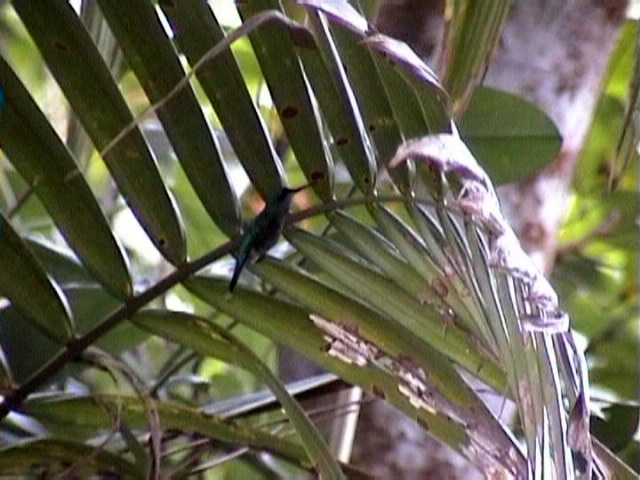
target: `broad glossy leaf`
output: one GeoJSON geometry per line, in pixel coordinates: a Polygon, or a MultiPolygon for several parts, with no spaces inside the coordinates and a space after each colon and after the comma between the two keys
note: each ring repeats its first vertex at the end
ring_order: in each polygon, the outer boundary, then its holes
{"type": "Polygon", "coordinates": [[[97,149],[104,150],[108,148],[103,157],[123,196],[156,247],[171,262],[178,264],[186,259],[186,247],[183,228],[172,200],[162,181],[155,161],[139,129],[135,128],[118,140],[114,141],[133,121],[131,113],[97,48],[72,8],[65,0],[53,0],[45,10],[35,2],[28,0],[19,0],[12,4],[42,54],[49,68],[97,149]]]}
{"type": "Polygon", "coordinates": [[[96,278],[118,297],[125,298],[131,294],[131,283],[124,255],[112,234],[109,226],[92,192],[72,157],[34,101],[4,59],[0,58],[0,79],[6,92],[7,102],[0,117],[0,139],[2,149],[26,182],[31,186],[65,239],[80,259],[96,278]]]}
{"type": "Polygon", "coordinates": [[[494,184],[498,185],[526,178],[548,165],[559,153],[562,141],[559,132],[551,120],[539,109],[518,96],[501,91],[482,87],[476,90],[470,101],[467,109],[459,123],[460,134],[476,158],[490,176],[494,184]]]}

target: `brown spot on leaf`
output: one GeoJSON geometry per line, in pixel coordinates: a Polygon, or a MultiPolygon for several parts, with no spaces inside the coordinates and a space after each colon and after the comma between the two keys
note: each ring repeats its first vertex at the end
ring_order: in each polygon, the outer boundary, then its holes
{"type": "Polygon", "coordinates": [[[417,422],[425,431],[429,431],[430,429],[429,425],[428,424],[425,419],[419,416],[417,418],[417,422]]]}
{"type": "Polygon", "coordinates": [[[315,172],[312,172],[310,177],[311,181],[315,182],[317,181],[321,181],[325,179],[325,176],[323,172],[317,171],[313,171],[315,172]]]}
{"type": "Polygon", "coordinates": [[[370,124],[368,127],[368,129],[370,132],[374,132],[376,130],[376,126],[374,124],[370,124]]]}
{"type": "Polygon", "coordinates": [[[56,39],[53,44],[54,44],[54,47],[59,51],[63,53],[67,53],[68,52],[68,48],[66,44],[62,41],[58,39],[56,39]]]}
{"type": "Polygon", "coordinates": [[[386,398],[386,396],[384,390],[374,384],[372,388],[372,393],[377,397],[383,400],[387,399],[386,398]]]}
{"type": "Polygon", "coordinates": [[[345,324],[341,325],[344,331],[349,333],[355,336],[360,337],[359,329],[357,324],[345,324]]]}
{"type": "Polygon", "coordinates": [[[348,143],[348,139],[345,137],[341,137],[336,140],[336,145],[341,146],[343,146],[347,144],[348,143]]]}
{"type": "Polygon", "coordinates": [[[435,278],[432,282],[432,288],[434,289],[438,296],[442,298],[446,298],[448,295],[448,288],[446,282],[441,278],[435,278]]]}
{"type": "Polygon", "coordinates": [[[300,47],[310,49],[317,49],[317,47],[313,36],[307,28],[303,27],[293,27],[289,29],[290,37],[293,43],[296,47],[300,47]]]}
{"type": "Polygon", "coordinates": [[[405,355],[401,355],[397,357],[396,361],[398,365],[408,370],[414,370],[417,366],[415,362],[411,357],[405,355]]]}
{"type": "Polygon", "coordinates": [[[298,109],[293,106],[287,106],[282,110],[281,114],[283,119],[291,119],[295,118],[298,114],[299,113],[298,109]]]}

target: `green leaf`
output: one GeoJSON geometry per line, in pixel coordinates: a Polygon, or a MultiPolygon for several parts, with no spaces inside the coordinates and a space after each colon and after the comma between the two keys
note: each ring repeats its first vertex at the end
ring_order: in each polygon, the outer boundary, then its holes
{"type": "Polygon", "coordinates": [[[500,39],[500,35],[511,4],[510,0],[494,0],[490,2],[478,2],[474,0],[447,0],[447,7],[446,46],[441,60],[444,65],[443,83],[453,102],[454,115],[458,117],[463,112],[476,85],[480,83],[500,39]]]}
{"type": "MultiPolygon", "coordinates": [[[[409,91],[413,91],[418,101],[412,109],[418,108],[426,125],[426,130],[419,132],[404,132],[406,137],[422,136],[428,133],[450,132],[450,105],[449,98],[435,74],[415,53],[409,46],[404,43],[381,34],[376,34],[367,38],[366,43],[378,56],[376,61],[382,72],[385,69],[381,66],[386,60],[390,62],[397,74],[406,82],[409,91]]],[[[411,95],[403,103],[410,101],[411,95]]],[[[402,89],[399,85],[394,90],[402,89]]],[[[387,76],[393,78],[392,74],[387,76]]],[[[391,102],[393,106],[393,98],[391,102]]]]}
{"type": "Polygon", "coordinates": [[[33,325],[28,316],[20,312],[17,308],[11,306],[0,310],[0,335],[2,339],[2,347],[5,358],[14,379],[18,383],[22,383],[32,374],[41,367],[53,356],[61,350],[61,345],[33,325]],[[26,356],[25,352],[30,352],[26,356]]]}
{"type": "Polygon", "coordinates": [[[355,185],[363,191],[369,193],[375,188],[376,178],[376,163],[375,154],[364,126],[363,119],[357,104],[350,84],[326,20],[323,15],[310,12],[310,21],[319,45],[319,50],[315,50],[304,44],[299,46],[298,51],[311,85],[320,105],[322,112],[332,134],[335,150],[349,171],[355,185]]]}
{"type": "Polygon", "coordinates": [[[347,251],[331,241],[317,237],[302,231],[292,231],[286,236],[298,250],[339,281],[350,292],[407,328],[433,348],[457,363],[498,391],[505,388],[505,379],[500,369],[491,361],[480,354],[467,334],[453,325],[447,325],[447,319],[433,308],[426,308],[418,300],[403,292],[392,280],[377,273],[349,255],[347,251]]]}
{"type": "Polygon", "coordinates": [[[381,397],[427,428],[439,439],[456,449],[469,442],[464,429],[450,418],[427,409],[416,409],[398,389],[398,380],[389,373],[372,365],[357,365],[337,356],[326,353],[328,346],[322,332],[312,324],[309,315],[309,310],[273,297],[257,293],[238,286],[232,295],[228,295],[228,280],[203,277],[192,277],[186,284],[189,289],[216,308],[279,343],[295,350],[309,358],[319,365],[336,373],[348,382],[359,385],[367,391],[381,397]]]}
{"type": "Polygon", "coordinates": [[[615,158],[618,138],[611,132],[621,132],[624,127],[625,106],[621,100],[611,95],[603,94],[600,98],[595,109],[589,130],[577,161],[577,166],[573,180],[573,186],[580,195],[594,194],[598,197],[602,197],[602,193],[605,189],[611,173],[611,161],[615,158]]]}
{"type": "Polygon", "coordinates": [[[615,452],[624,448],[628,443],[633,441],[635,433],[640,425],[640,408],[636,405],[615,404],[603,409],[604,419],[592,415],[591,422],[591,430],[594,435],[610,449],[615,452]]]}
{"type": "Polygon", "coordinates": [[[345,66],[347,76],[351,84],[367,130],[371,139],[375,145],[379,162],[387,167],[389,174],[401,191],[406,192],[411,190],[413,174],[412,166],[410,162],[393,169],[388,168],[388,164],[402,140],[399,126],[394,120],[394,114],[388,96],[379,94],[385,91],[384,85],[377,71],[371,51],[362,44],[364,33],[357,33],[341,26],[337,23],[331,23],[330,28],[342,62],[345,66]]]}
{"type": "Polygon", "coordinates": [[[41,471],[45,468],[48,475],[62,474],[72,467],[73,476],[92,477],[96,475],[109,477],[114,475],[120,478],[140,478],[136,475],[131,474],[137,470],[123,455],[111,452],[103,448],[88,445],[75,441],[44,438],[13,443],[0,449],[0,471],[5,475],[31,475],[41,471]]]}
{"type": "Polygon", "coordinates": [[[0,347],[0,391],[10,391],[14,386],[14,382],[13,377],[10,366],[7,361],[6,356],[1,345],[0,347]]]}
{"type": "Polygon", "coordinates": [[[320,316],[357,332],[359,336],[391,356],[411,354],[411,359],[431,372],[430,380],[455,402],[466,402],[469,398],[469,394],[448,361],[419,339],[405,327],[392,322],[389,318],[378,313],[343,293],[320,282],[302,270],[288,267],[282,262],[270,261],[261,262],[253,267],[258,274],[285,294],[306,305],[320,316]]]}
{"type": "MultiPolygon", "coordinates": [[[[280,409],[277,399],[271,390],[267,389],[255,392],[217,401],[207,406],[207,411],[218,414],[226,418],[233,418],[250,415],[268,410],[273,410],[280,409]]],[[[286,384],[286,388],[290,395],[297,397],[302,396],[312,395],[317,391],[322,392],[325,388],[329,389],[336,385],[340,385],[342,381],[337,375],[325,372],[296,381],[290,382],[286,384]]]]}
{"type": "Polygon", "coordinates": [[[0,79],[6,91],[7,103],[0,117],[0,136],[3,150],[24,179],[34,190],[69,245],[87,268],[104,285],[119,298],[126,298],[131,294],[132,288],[124,255],[112,234],[109,226],[91,190],[70,154],[34,101],[6,62],[0,56],[0,79]]]}
{"type": "MultiPolygon", "coordinates": [[[[64,426],[71,424],[89,429],[111,429],[115,415],[131,428],[146,429],[148,425],[148,414],[145,406],[138,397],[119,395],[96,395],[89,397],[46,397],[29,399],[23,406],[22,412],[35,418],[44,423],[64,426]]],[[[241,425],[184,405],[166,401],[152,401],[160,416],[162,428],[166,430],[176,430],[204,435],[225,443],[247,446],[276,453],[298,464],[304,465],[306,456],[303,449],[293,442],[241,425]]]]}
{"type": "MultiPolygon", "coordinates": [[[[196,73],[197,78],[212,105],[233,148],[253,184],[264,199],[281,188],[283,172],[281,161],[275,151],[263,121],[253,102],[232,51],[225,51],[200,66],[196,73]]],[[[177,2],[160,0],[159,4],[166,16],[175,35],[174,39],[193,67],[218,43],[225,39],[225,33],[214,16],[209,5],[199,0],[181,0],[177,2]]]]}
{"type": "Polygon", "coordinates": [[[248,363],[242,353],[227,341],[221,338],[212,328],[207,320],[187,313],[162,310],[144,310],[137,313],[131,320],[136,325],[151,333],[162,337],[193,350],[202,355],[219,359],[227,363],[248,369],[248,363]]]}
{"type": "MultiPolygon", "coordinates": [[[[435,290],[442,300],[453,309],[455,313],[470,331],[479,333],[477,325],[478,319],[473,315],[475,311],[473,297],[467,293],[468,288],[463,278],[456,274],[444,275],[446,269],[452,270],[450,262],[439,264],[417,234],[396,215],[388,209],[378,205],[370,211],[386,238],[392,242],[409,265],[405,269],[414,271],[406,276],[407,279],[414,278],[414,272],[423,278],[423,283],[435,290]]],[[[428,289],[424,287],[421,290],[424,296],[428,289]]]]}
{"type": "Polygon", "coordinates": [[[323,478],[334,479],[346,478],[317,430],[305,413],[282,384],[259,358],[227,332],[208,321],[190,314],[165,311],[144,311],[137,314],[132,321],[137,324],[154,333],[194,350],[203,355],[221,359],[227,362],[241,367],[253,373],[268,386],[283,406],[311,459],[323,478]]]}
{"type": "MultiPolygon", "coordinates": [[[[74,318],[76,332],[80,334],[85,333],[120,305],[119,301],[98,285],[76,260],[64,252],[45,243],[29,240],[28,245],[37,260],[61,287],[74,318]]],[[[33,328],[24,315],[12,306],[0,311],[0,335],[7,360],[15,377],[16,381],[21,382],[49,360],[60,349],[60,345],[33,328]],[[29,355],[23,354],[30,351],[29,355]]],[[[116,355],[137,345],[147,338],[147,334],[128,322],[122,322],[98,341],[96,345],[108,352],[116,355]]]]}
{"type": "Polygon", "coordinates": [[[123,196],[156,247],[167,259],[176,264],[183,262],[186,257],[186,246],[183,228],[172,200],[163,183],[153,157],[140,131],[136,127],[117,141],[113,140],[134,121],[131,113],[105,63],[91,38],[70,5],[64,0],[56,0],[49,3],[48,8],[43,9],[29,0],[19,0],[12,4],[43,56],[49,68],[97,149],[106,150],[103,157],[123,196]]]}
{"type": "MultiPolygon", "coordinates": [[[[292,37],[293,32],[287,26],[273,24],[264,26],[248,35],[264,76],[283,127],[298,162],[309,181],[313,181],[313,187],[321,198],[328,198],[331,194],[331,187],[333,183],[332,171],[328,163],[329,154],[320,129],[319,116],[311,101],[310,95],[298,57],[295,52],[292,37]]],[[[243,2],[238,5],[240,13],[245,21],[252,16],[269,9],[280,10],[279,2],[275,0],[258,0],[250,2],[243,2]]],[[[305,35],[302,30],[294,35],[305,35]]]]}
{"type": "Polygon", "coordinates": [[[640,49],[640,29],[637,21],[626,23],[610,61],[614,68],[609,69],[608,76],[612,80],[607,87],[608,92],[614,89],[616,79],[624,78],[625,68],[625,60],[633,59],[632,73],[628,82],[626,104],[626,111],[623,125],[620,132],[616,148],[616,156],[610,176],[609,187],[613,189],[617,188],[624,171],[634,158],[638,160],[638,146],[640,142],[640,57],[638,53],[640,49]],[[634,41],[629,41],[629,36],[635,36],[634,41]],[[615,68],[620,66],[615,63],[622,64],[622,68],[615,68]]]}
{"type": "MultiPolygon", "coordinates": [[[[240,214],[237,196],[231,185],[216,142],[191,87],[187,85],[167,101],[156,112],[179,160],[204,207],[222,231],[231,236],[240,233],[240,214]]],[[[131,0],[112,1],[98,1],[110,28],[118,40],[129,65],[135,73],[152,104],[162,101],[185,76],[177,55],[161,24],[152,4],[146,0],[131,0]]]]}
{"type": "Polygon", "coordinates": [[[553,122],[541,110],[519,97],[505,92],[482,87],[476,90],[469,103],[467,110],[459,122],[460,134],[478,161],[488,173],[495,185],[503,184],[526,178],[548,165],[559,153],[562,140],[553,122]]]}
{"type": "Polygon", "coordinates": [[[74,334],[74,327],[70,312],[65,299],[56,285],[50,279],[24,243],[4,216],[0,214],[0,275],[0,294],[7,298],[38,328],[52,338],[61,343],[66,343],[74,334]]]}
{"type": "Polygon", "coordinates": [[[620,190],[604,196],[598,193],[581,195],[576,195],[575,200],[559,236],[560,241],[569,248],[577,242],[589,243],[590,251],[595,251],[596,246],[601,245],[603,253],[611,252],[613,248],[630,252],[637,251],[636,241],[639,231],[636,221],[640,212],[640,194],[636,191],[620,190]]]}
{"type": "MultiPolygon", "coordinates": [[[[308,306],[302,308],[240,288],[229,296],[226,281],[207,279],[201,277],[190,279],[187,286],[215,306],[243,322],[264,330],[263,322],[273,324],[267,335],[277,341],[281,337],[288,346],[293,339],[293,348],[300,350],[307,356],[339,373],[342,377],[380,395],[392,404],[427,424],[432,434],[458,449],[482,437],[488,436],[502,444],[504,448],[512,448],[512,443],[448,361],[435,352],[402,326],[395,324],[357,301],[319,282],[309,275],[278,262],[265,260],[253,268],[262,276],[296,301],[308,306]],[[403,376],[393,368],[394,362],[409,368],[415,364],[425,373],[427,382],[437,404],[434,408],[421,406],[407,391],[407,384],[403,376]],[[463,425],[469,426],[470,416],[474,417],[474,433],[464,433],[463,425]],[[317,327],[323,319],[336,329],[321,330],[317,327]],[[352,338],[355,343],[344,343],[340,349],[341,341],[347,337],[352,338]],[[315,339],[308,344],[302,341],[310,336],[315,339]],[[279,328],[275,328],[274,321],[281,322],[279,328]],[[477,422],[478,414],[486,420],[477,422]],[[309,325],[310,318],[315,322],[314,326],[309,325]],[[293,332],[298,338],[290,339],[293,332]]],[[[493,457],[492,461],[502,464],[502,460],[493,457]]]]}

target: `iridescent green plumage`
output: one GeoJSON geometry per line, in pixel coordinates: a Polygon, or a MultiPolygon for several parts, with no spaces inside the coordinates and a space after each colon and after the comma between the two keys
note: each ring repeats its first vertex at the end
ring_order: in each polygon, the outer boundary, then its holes
{"type": "Polygon", "coordinates": [[[236,259],[236,266],[228,290],[233,291],[240,275],[247,262],[259,262],[277,242],[283,230],[285,218],[290,208],[293,197],[296,193],[308,186],[308,185],[295,189],[284,188],[269,198],[264,208],[245,230],[240,245],[234,255],[236,259]]]}

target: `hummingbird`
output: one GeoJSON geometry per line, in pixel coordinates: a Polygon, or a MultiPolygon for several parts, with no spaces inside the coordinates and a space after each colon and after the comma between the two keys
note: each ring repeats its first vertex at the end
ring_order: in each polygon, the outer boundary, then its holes
{"type": "Polygon", "coordinates": [[[248,226],[243,234],[240,245],[234,255],[236,263],[228,291],[233,292],[238,279],[247,262],[255,263],[261,261],[267,253],[277,242],[283,230],[285,218],[290,208],[293,197],[296,193],[308,187],[310,183],[299,188],[291,189],[285,187],[275,193],[268,199],[264,208],[248,226]]]}

